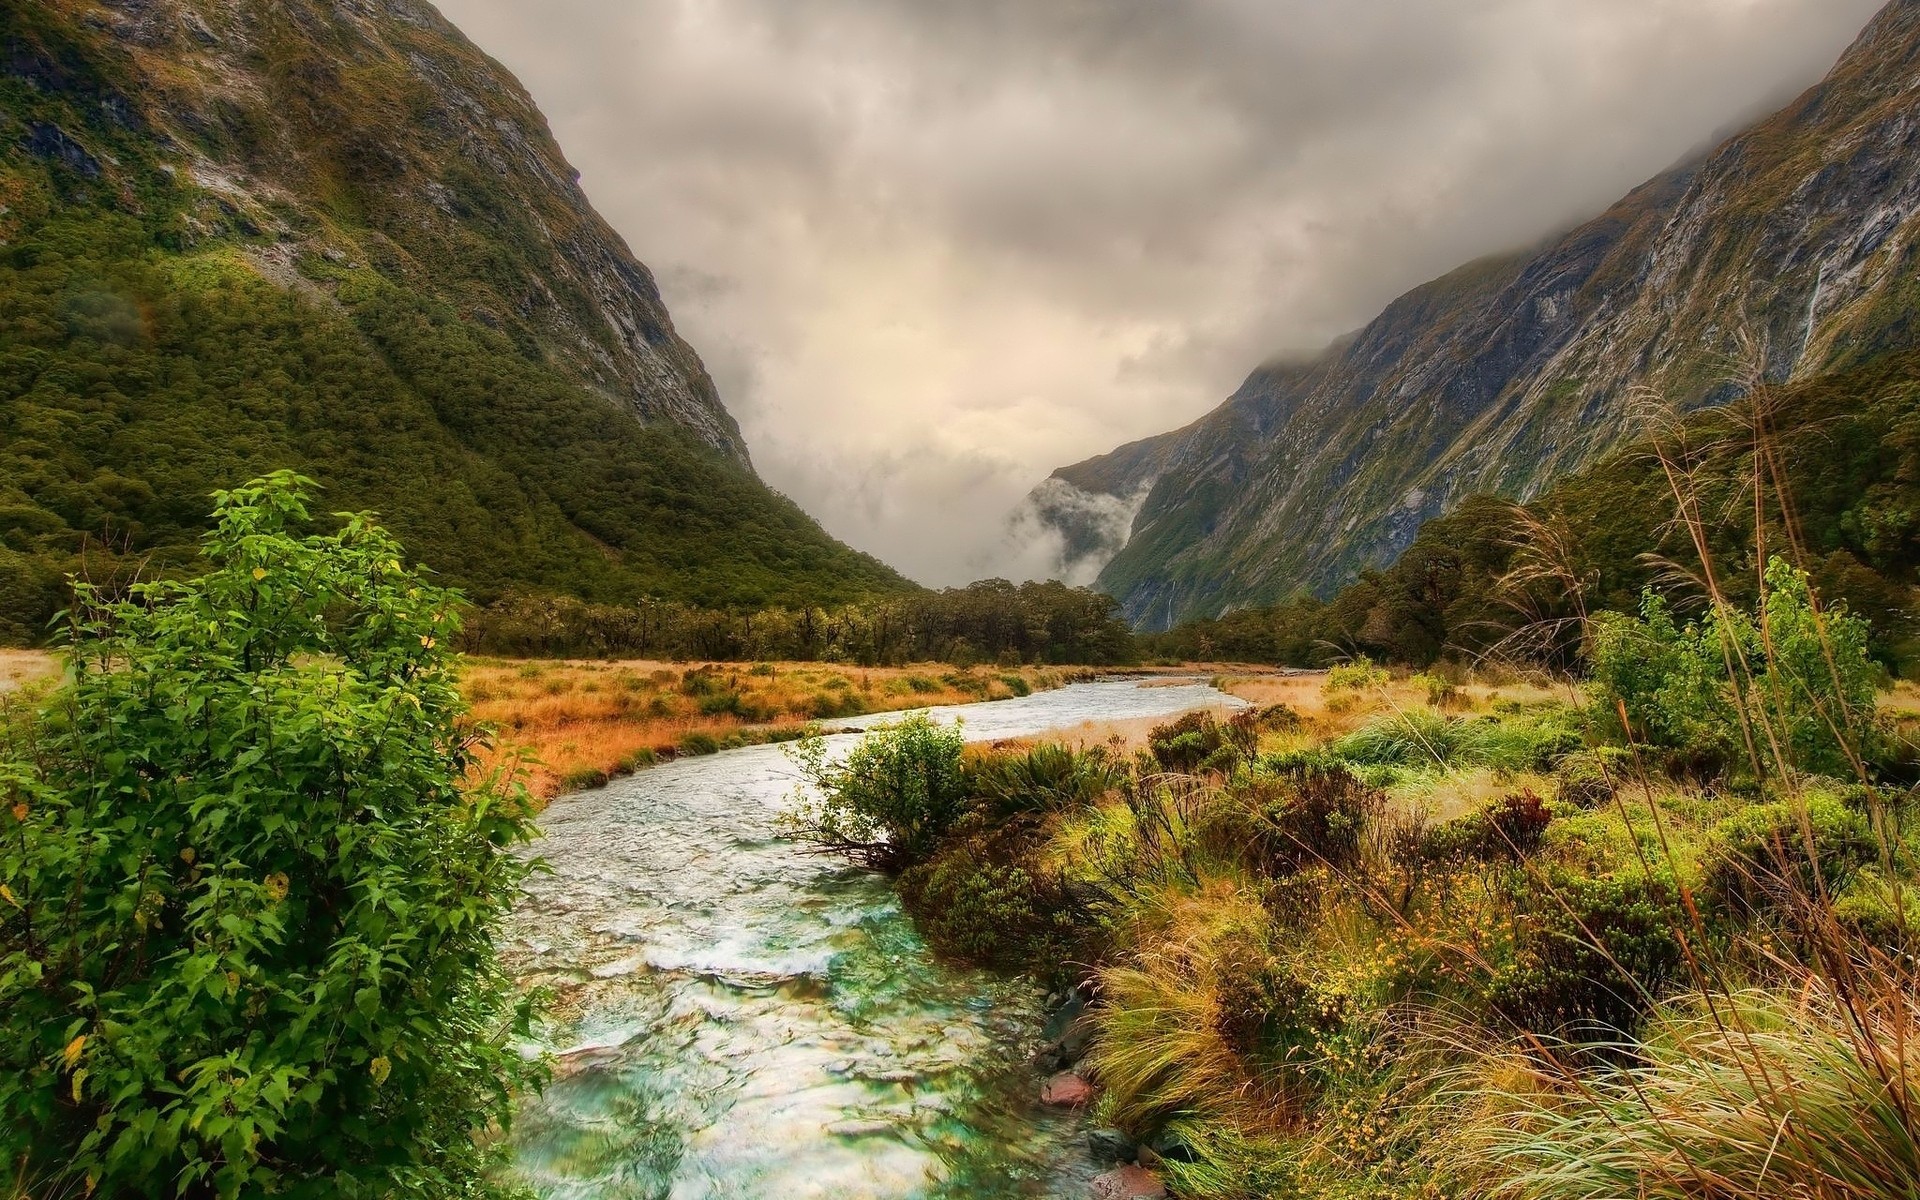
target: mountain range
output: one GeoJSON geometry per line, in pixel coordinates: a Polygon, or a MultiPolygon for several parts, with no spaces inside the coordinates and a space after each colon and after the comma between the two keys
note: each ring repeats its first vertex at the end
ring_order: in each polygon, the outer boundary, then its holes
{"type": "Polygon", "coordinates": [[[1402,296],[1365,327],[1312,358],[1261,365],[1221,407],[1188,426],[1059,470],[1029,497],[1027,512],[1061,535],[1067,570],[1099,568],[1097,586],[1119,598],[1136,626],[1153,629],[1302,595],[1326,596],[1404,552],[1422,526],[1478,492],[1526,499],[1633,437],[1649,399],[1684,412],[1726,400],[1754,378],[1786,383],[1852,367],[1912,342],[1920,226],[1920,0],[1894,0],[1872,22],[1824,81],[1772,116],[1639,187],[1597,217],[1532,249],[1478,260],[1402,296]]]}
{"type": "Polygon", "coordinates": [[[58,605],[64,573],[191,570],[213,490],[286,465],[317,479],[325,510],[375,509],[423,560],[482,601],[518,586],[614,601],[651,597],[714,605],[835,602],[912,588],[887,566],[843,546],[755,475],[745,444],[694,350],[676,334],[652,275],[593,209],[525,89],[426,3],[405,0],[8,0],[0,4],[0,347],[0,634],[30,637],[58,605]]]}

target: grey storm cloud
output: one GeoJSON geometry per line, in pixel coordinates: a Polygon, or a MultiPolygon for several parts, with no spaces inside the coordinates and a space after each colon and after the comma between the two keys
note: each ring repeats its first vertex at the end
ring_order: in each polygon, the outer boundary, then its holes
{"type": "Polygon", "coordinates": [[[601,210],[655,271],[680,329],[704,355],[764,474],[841,537],[931,584],[1047,570],[1045,553],[1006,540],[1004,517],[1053,467],[1189,421],[1215,405],[1261,360],[1310,350],[1365,322],[1396,294],[1476,256],[1527,244],[1594,212],[1690,151],[1815,81],[1878,7],[1878,0],[542,0],[440,0],[443,11],[530,87],[601,210]]]}

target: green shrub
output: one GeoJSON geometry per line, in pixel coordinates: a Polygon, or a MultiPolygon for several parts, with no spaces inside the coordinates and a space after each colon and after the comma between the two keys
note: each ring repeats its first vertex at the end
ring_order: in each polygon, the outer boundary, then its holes
{"type": "Polygon", "coordinates": [[[1256,750],[1258,739],[1257,715],[1248,710],[1238,713],[1224,723],[1212,713],[1203,711],[1191,712],[1168,724],[1157,727],[1149,733],[1149,751],[1159,768],[1166,771],[1191,773],[1206,770],[1229,770],[1256,750]]]}
{"type": "Polygon", "coordinates": [[[1477,812],[1431,827],[1418,840],[1418,856],[1428,862],[1509,860],[1530,855],[1539,849],[1552,819],[1551,810],[1538,795],[1526,789],[1497,798],[1477,812]]]}
{"type": "Polygon", "coordinates": [[[1043,743],[1024,751],[990,754],[967,763],[967,790],[978,808],[1001,821],[1024,813],[1064,811],[1093,804],[1119,783],[1120,773],[1104,751],[1080,751],[1054,743],[1043,743]]]}
{"type": "Polygon", "coordinates": [[[1627,780],[1632,769],[1631,754],[1616,747],[1603,747],[1596,749],[1585,749],[1566,755],[1556,770],[1556,799],[1570,806],[1591,810],[1612,802],[1618,790],[1627,780]]]}
{"type": "Polygon", "coordinates": [[[1347,692],[1371,691],[1386,686],[1391,677],[1388,671],[1375,665],[1369,657],[1361,656],[1352,661],[1332,667],[1323,682],[1323,691],[1328,694],[1347,692]]]}
{"type": "Polygon", "coordinates": [[[928,857],[966,809],[968,793],[963,761],[964,740],[957,727],[938,725],[924,714],[913,714],[896,724],[878,727],[861,740],[843,763],[828,762],[825,738],[816,734],[800,741],[789,751],[807,783],[787,821],[788,832],[824,850],[843,854],[872,866],[896,872],[928,857]]]}
{"type": "Polygon", "coordinates": [[[203,547],[211,570],[191,583],[141,584],[119,602],[79,584],[69,684],[49,700],[30,744],[0,752],[0,948],[0,1159],[57,1194],[117,1196],[319,1196],[474,1195],[485,1191],[489,1158],[475,1135],[512,1116],[511,1094],[540,1077],[511,1047],[532,1016],[495,958],[494,937],[529,868],[508,849],[531,835],[524,792],[497,778],[463,791],[472,745],[447,654],[459,599],[403,565],[400,545],[363,517],[349,517],[339,534],[302,536],[304,479],[286,472],[216,496],[215,525],[203,547]]]}
{"type": "Polygon", "coordinates": [[[1816,792],[1799,801],[1754,805],[1714,827],[1702,864],[1701,896],[1713,909],[1748,918],[1771,912],[1790,911],[1822,896],[1831,897],[1844,890],[1859,869],[1879,859],[1878,844],[1865,816],[1834,797],[1816,792]],[[1811,834],[1812,854],[1806,841],[1811,834]]]}
{"type": "Polygon", "coordinates": [[[1386,797],[1342,767],[1303,766],[1277,774],[1262,773],[1231,785],[1222,804],[1213,808],[1214,820],[1227,820],[1227,826],[1210,831],[1224,850],[1235,847],[1254,868],[1270,876],[1285,876],[1319,864],[1341,869],[1352,867],[1358,860],[1367,829],[1382,813],[1386,797]]]}
{"type": "Polygon", "coordinates": [[[1585,877],[1558,870],[1519,879],[1515,902],[1519,914],[1512,959],[1496,972],[1489,995],[1495,1009],[1521,1029],[1543,1034],[1611,1036],[1632,1031],[1678,973],[1683,961],[1678,934],[1685,920],[1672,880],[1641,875],[1585,877]]]}
{"type": "Polygon", "coordinates": [[[1774,746],[1792,770],[1839,775],[1853,774],[1856,756],[1870,759],[1880,741],[1874,699],[1881,672],[1867,657],[1868,626],[1842,609],[1817,612],[1806,575],[1776,557],[1766,567],[1762,622],[1734,608],[1717,607],[1701,622],[1678,625],[1665,601],[1648,591],[1639,618],[1604,612],[1595,619],[1590,651],[1594,716],[1598,727],[1633,736],[1670,753],[1672,765],[1698,772],[1718,770],[1749,755],[1749,740],[1761,771],[1775,771],[1774,746]],[[1624,706],[1630,729],[1619,728],[1618,707],[1624,706]]]}
{"type": "Polygon", "coordinates": [[[1004,674],[999,677],[1015,697],[1026,697],[1032,694],[1032,687],[1024,677],[1016,674],[1004,674]]]}
{"type": "Polygon", "coordinates": [[[1061,970],[1078,929],[1063,887],[1015,848],[989,837],[955,842],[942,849],[930,861],[905,870],[898,883],[903,902],[930,945],[939,953],[979,965],[1010,970],[1032,970],[1044,975],[1061,970]]]}
{"type": "Polygon", "coordinates": [[[573,769],[565,774],[561,780],[562,790],[566,792],[580,791],[605,786],[611,779],[610,773],[597,767],[587,766],[573,769]]]}
{"type": "Polygon", "coordinates": [[[911,675],[906,677],[904,682],[911,691],[916,694],[933,694],[943,690],[943,686],[939,680],[922,675],[911,675]]]}
{"type": "Polygon", "coordinates": [[[716,754],[722,749],[720,742],[713,734],[703,731],[692,731],[682,736],[677,743],[678,752],[683,756],[695,757],[716,754]]]}

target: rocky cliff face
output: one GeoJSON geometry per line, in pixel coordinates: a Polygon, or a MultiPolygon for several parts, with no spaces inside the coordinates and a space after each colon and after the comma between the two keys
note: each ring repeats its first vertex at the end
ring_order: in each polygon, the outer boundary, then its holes
{"type": "Polygon", "coordinates": [[[1152,628],[1308,591],[1324,595],[1405,549],[1421,524],[1475,491],[1529,497],[1554,478],[1588,463],[1635,431],[1636,390],[1651,387],[1683,409],[1727,398],[1730,364],[1759,345],[1770,377],[1786,380],[1860,362],[1912,340],[1920,202],[1920,0],[1893,0],[1823,83],[1768,120],[1638,189],[1598,218],[1538,249],[1475,263],[1403,296],[1363,330],[1310,365],[1258,370],[1226,404],[1188,429],[1149,441],[1154,453],[1113,455],[1056,473],[1114,497],[1149,488],[1125,544],[1098,576],[1138,624],[1152,628]]]}
{"type": "Polygon", "coordinates": [[[419,0],[0,0],[0,639],[33,639],[58,607],[71,572],[194,571],[210,492],[284,466],[316,479],[328,510],[373,510],[425,562],[483,604],[513,589],[623,602],[645,598],[732,607],[837,603],[912,587],[883,564],[842,545],[755,476],[740,435],[694,351],[676,335],[651,276],[589,205],[539,113],[513,78],[419,0]]]}
{"type": "MultiPolygon", "coordinates": [[[[748,452],[696,353],[677,336],[651,275],[592,208],[531,99],[511,74],[471,44],[427,2],[396,0],[46,0],[49,9],[96,36],[99,59],[83,68],[13,40],[6,71],[45,91],[107,83],[94,101],[146,135],[161,170],[200,195],[176,233],[182,246],[237,234],[250,241],[258,270],[292,287],[331,287],[309,264],[363,265],[447,302],[474,323],[508,332],[525,351],[648,422],[672,422],[745,466],[748,452]],[[105,60],[107,79],[91,77],[105,60]]],[[[36,123],[9,132],[24,150],[99,174],[134,168],[89,142],[86,130],[36,123]]]]}

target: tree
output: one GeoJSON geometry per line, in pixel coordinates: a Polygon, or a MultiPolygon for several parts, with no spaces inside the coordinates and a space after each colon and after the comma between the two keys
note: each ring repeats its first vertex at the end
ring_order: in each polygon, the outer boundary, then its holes
{"type": "Polygon", "coordinates": [[[508,850],[532,832],[521,788],[497,776],[464,787],[475,743],[446,658],[458,598],[404,565],[400,546],[362,514],[332,535],[302,535],[305,479],[285,472],[215,496],[215,527],[204,540],[211,571],[194,581],[144,584],[114,601],[81,584],[72,621],[68,683],[0,742],[0,1147],[29,1177],[113,1195],[433,1196],[482,1193],[489,1155],[475,1135],[508,1118],[511,1092],[540,1080],[511,1043],[527,1034],[532,1012],[497,962],[493,935],[529,867],[508,850]]]}

